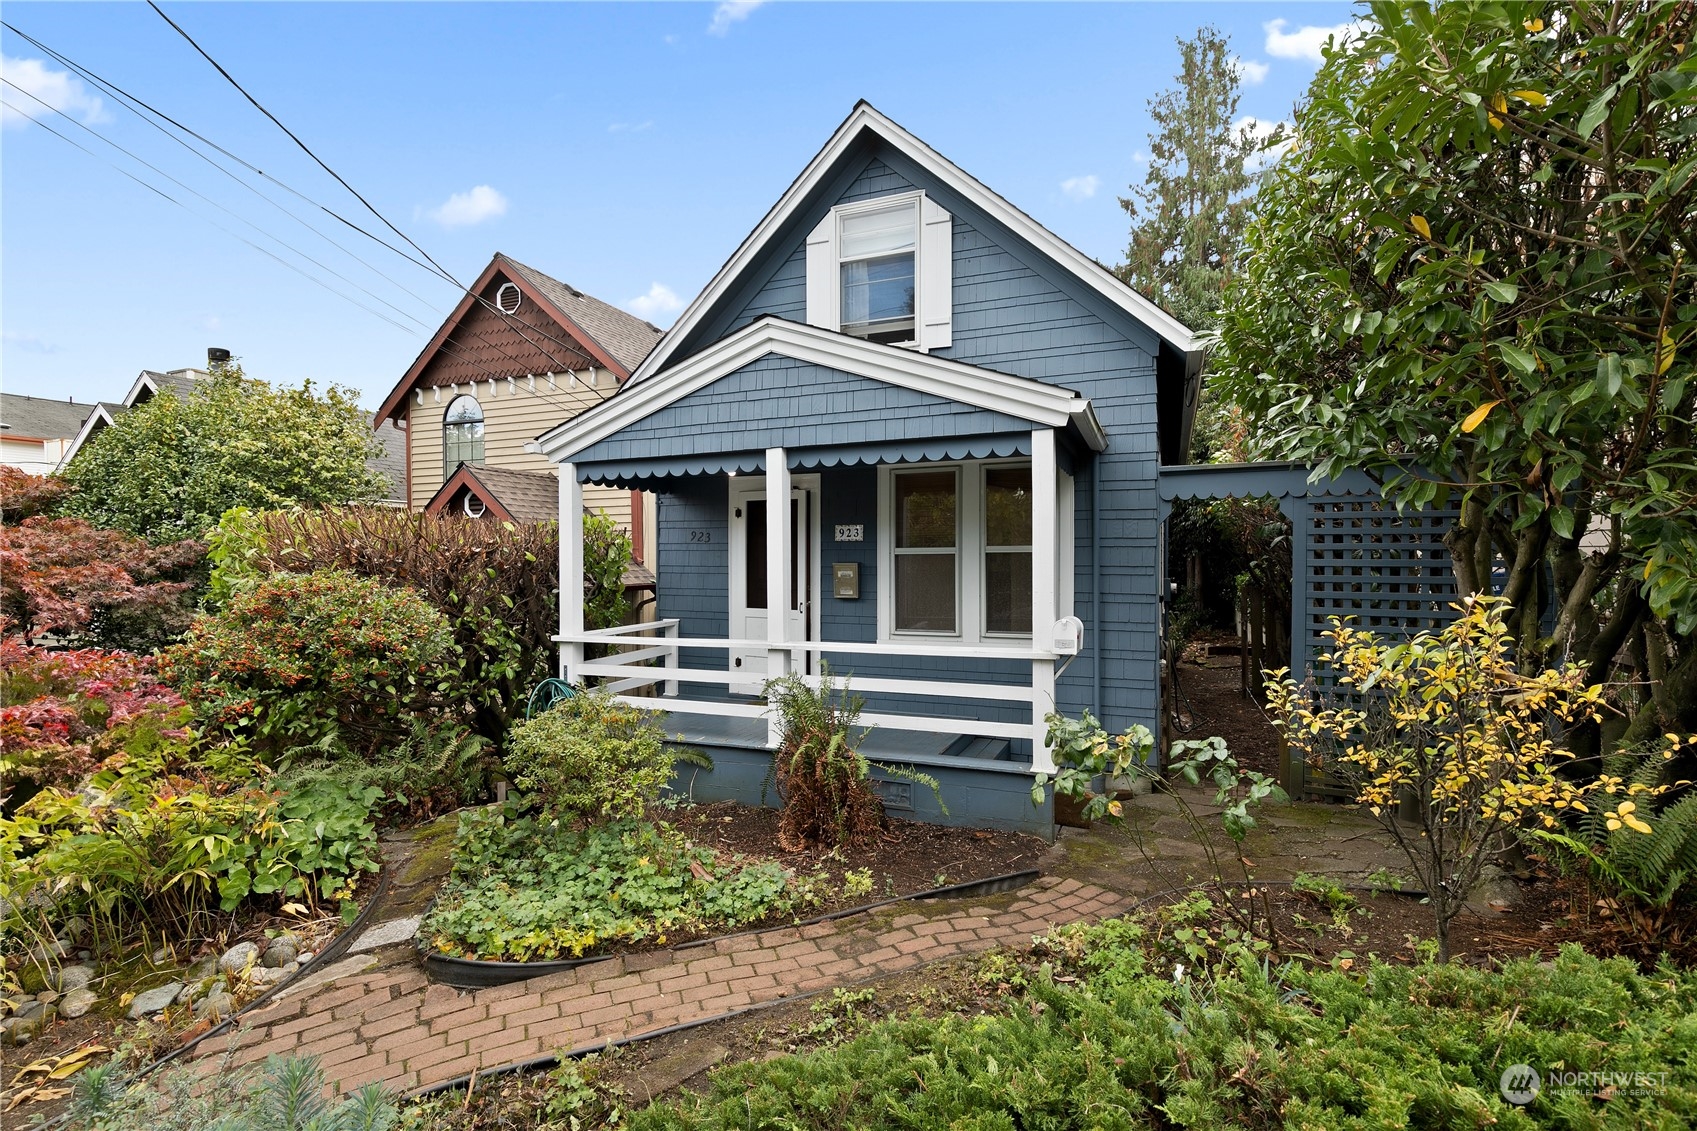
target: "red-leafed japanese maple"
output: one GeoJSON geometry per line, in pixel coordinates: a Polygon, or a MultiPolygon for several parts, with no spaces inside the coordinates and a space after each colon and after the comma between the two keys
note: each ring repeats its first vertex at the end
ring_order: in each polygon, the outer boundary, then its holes
{"type": "Polygon", "coordinates": [[[36,514],[0,528],[0,631],[20,634],[27,643],[47,634],[67,643],[117,645],[140,651],[149,650],[181,633],[193,613],[184,596],[194,584],[191,575],[204,559],[204,544],[192,540],[156,546],[124,532],[93,528],[85,520],[36,514]]]}
{"type": "Polygon", "coordinates": [[[8,525],[36,515],[54,513],[59,503],[74,490],[67,482],[56,477],[35,475],[9,465],[0,465],[0,518],[8,525]]]}
{"type": "Polygon", "coordinates": [[[152,658],[124,652],[93,649],[54,651],[33,647],[14,637],[0,641],[0,769],[8,782],[9,801],[19,801],[19,794],[50,784],[73,786],[95,768],[94,740],[109,729],[149,713],[174,711],[184,706],[182,698],[155,677],[152,658]]]}

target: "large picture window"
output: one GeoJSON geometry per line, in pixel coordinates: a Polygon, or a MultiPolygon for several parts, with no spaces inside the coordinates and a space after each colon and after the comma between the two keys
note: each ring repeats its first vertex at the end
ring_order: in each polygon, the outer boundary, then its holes
{"type": "Polygon", "coordinates": [[[460,395],[451,402],[444,417],[443,436],[443,456],[444,478],[450,477],[461,463],[480,464],[484,461],[484,418],[479,401],[472,395],[460,395]]]}
{"type": "MultiPolygon", "coordinates": [[[[881,574],[890,580],[880,588],[880,639],[912,634],[947,636],[960,643],[1005,646],[1009,639],[1029,639],[1032,633],[1034,552],[1038,543],[1050,544],[1050,537],[1034,535],[1032,471],[1029,462],[987,460],[956,464],[887,469],[882,480],[880,541],[884,551],[881,574]]],[[[1071,480],[1063,474],[1057,483],[1058,529],[1053,534],[1059,604],[1071,607],[1071,480]]]]}

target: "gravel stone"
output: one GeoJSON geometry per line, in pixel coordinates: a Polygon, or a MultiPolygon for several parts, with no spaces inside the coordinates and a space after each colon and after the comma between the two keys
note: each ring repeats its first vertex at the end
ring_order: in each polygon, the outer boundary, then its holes
{"type": "Polygon", "coordinates": [[[99,998],[95,992],[85,987],[70,990],[59,1004],[61,1017],[72,1019],[86,1015],[99,998]]]}
{"type": "Polygon", "coordinates": [[[242,942],[228,949],[219,957],[217,965],[219,971],[228,975],[237,975],[251,965],[255,965],[259,952],[257,945],[252,942],[242,942]]]}
{"type": "Polygon", "coordinates": [[[63,967],[55,980],[57,990],[66,993],[87,986],[96,977],[96,971],[92,966],[79,964],[63,967]]]}
{"type": "Polygon", "coordinates": [[[137,1020],[160,1011],[173,1003],[184,987],[183,982],[172,982],[137,995],[132,1001],[128,1016],[130,1020],[137,1020]]]}

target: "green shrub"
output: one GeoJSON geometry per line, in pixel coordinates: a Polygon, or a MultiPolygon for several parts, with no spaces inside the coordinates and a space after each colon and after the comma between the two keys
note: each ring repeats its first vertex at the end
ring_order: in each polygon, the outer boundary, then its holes
{"type": "Polygon", "coordinates": [[[1571,1127],[1628,1128],[1687,1126],[1697,1108],[1697,974],[1666,970],[1644,977],[1627,960],[1598,960],[1570,946],[1549,966],[1524,958],[1495,971],[1435,964],[1278,971],[1245,959],[1202,986],[1144,966],[1145,935],[1121,922],[1041,940],[1045,964],[1028,974],[1026,992],[1001,1014],[882,1021],[842,1046],[716,1072],[708,1092],[634,1113],[632,1131],[769,1127],[805,1129],[1015,1128],[1258,1127],[1348,1128],[1571,1127]],[[1510,1106],[1498,1092],[1503,1071],[1522,1063],[1546,1073],[1546,1087],[1528,1107],[1510,1106]],[[1562,1087],[1550,1072],[1624,1072],[1628,1082],[1604,1101],[1597,1086],[1562,1087]]]}
{"type": "Polygon", "coordinates": [[[454,730],[440,720],[415,719],[408,735],[398,743],[367,758],[314,757],[296,761],[274,778],[273,787],[286,794],[328,783],[357,796],[376,790],[376,811],[381,825],[411,825],[472,803],[485,796],[496,764],[489,741],[462,729],[454,730]]]}
{"type": "Polygon", "coordinates": [[[797,879],[776,863],[744,863],[739,856],[724,860],[667,826],[629,820],[574,827],[549,818],[524,815],[511,803],[503,808],[462,812],[451,874],[419,932],[436,952],[462,957],[522,961],[578,957],[622,945],[649,942],[664,944],[671,935],[741,927],[818,902],[816,881],[797,879]]]}
{"type": "Polygon", "coordinates": [[[66,1125],[73,1131],[239,1131],[390,1131],[401,1119],[396,1097],[374,1084],[336,1101],[324,1097],[325,1077],[316,1057],[272,1057],[257,1072],[253,1067],[219,1074],[216,1087],[208,1087],[201,1071],[178,1066],[149,1079],[126,1082],[116,1061],[90,1068],[73,1078],[66,1125]]]}
{"type": "Polygon", "coordinates": [[[193,934],[252,896],[298,901],[308,906],[345,895],[359,872],[375,871],[376,830],[369,817],[376,790],[354,793],[328,782],[282,794],[266,787],[264,768],[236,751],[199,749],[169,725],[183,720],[144,716],[106,733],[103,765],[80,790],[45,788],[0,822],[0,860],[5,878],[4,899],[17,915],[45,913],[59,922],[81,914],[110,938],[127,938],[143,925],[193,934]]]}
{"type": "Polygon", "coordinates": [[[516,787],[539,803],[550,816],[568,820],[596,820],[642,816],[668,782],[674,764],[656,713],[622,704],[606,691],[591,689],[561,701],[545,713],[516,725],[511,734],[506,764],[516,787]]]}
{"type": "Polygon", "coordinates": [[[275,762],[307,749],[370,755],[405,738],[416,715],[433,711],[444,678],[440,668],[455,649],[446,619],[415,593],[336,570],[310,574],[278,574],[231,596],[222,612],[198,619],[183,642],[162,654],[160,671],[194,707],[197,719],[211,731],[251,738],[257,750],[275,762]]]}
{"type": "MultiPolygon", "coordinates": [[[[213,541],[214,591],[251,584],[253,577],[276,573],[340,570],[416,591],[448,618],[458,650],[457,671],[443,692],[454,714],[491,742],[504,743],[512,724],[522,718],[531,688],[551,673],[557,648],[550,640],[558,625],[558,523],[517,524],[367,507],[265,513],[228,518],[213,541]]],[[[586,513],[583,518],[585,624],[592,629],[622,624],[628,611],[621,578],[631,559],[631,539],[606,516],[586,513]]]]}

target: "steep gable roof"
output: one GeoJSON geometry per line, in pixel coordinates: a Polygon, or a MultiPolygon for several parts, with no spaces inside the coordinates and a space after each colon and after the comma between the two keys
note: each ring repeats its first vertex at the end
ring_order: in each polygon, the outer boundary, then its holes
{"type": "Polygon", "coordinates": [[[901,126],[862,100],[777,202],[632,374],[632,383],[642,382],[677,359],[677,354],[796,214],[809,205],[817,191],[862,142],[873,137],[899,152],[1149,328],[1174,349],[1192,360],[1191,368],[1199,370],[1201,350],[1189,328],[1093,260],[1051,232],[901,126]]]}
{"type": "MultiPolygon", "coordinates": [[[[622,383],[660,337],[662,331],[646,322],[497,252],[390,392],[374,417],[375,424],[398,414],[406,397],[431,363],[451,345],[454,332],[476,309],[489,309],[482,295],[498,277],[510,282],[554,324],[580,346],[587,364],[609,369],[622,383]]],[[[466,352],[463,342],[454,349],[457,354],[466,352]]]]}

